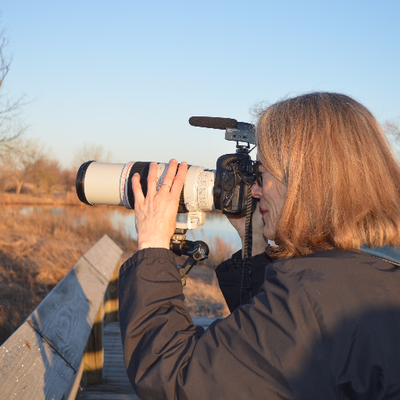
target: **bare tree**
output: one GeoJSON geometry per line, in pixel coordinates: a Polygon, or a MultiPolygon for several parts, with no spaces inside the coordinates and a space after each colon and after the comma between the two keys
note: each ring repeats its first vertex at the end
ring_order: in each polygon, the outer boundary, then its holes
{"type": "Polygon", "coordinates": [[[36,166],[38,166],[40,162],[46,159],[47,154],[43,145],[36,139],[30,139],[24,140],[20,139],[14,139],[13,145],[6,150],[1,151],[1,159],[3,164],[9,172],[10,177],[16,185],[15,192],[18,196],[21,191],[23,185],[28,175],[33,172],[36,166]]]}
{"type": "Polygon", "coordinates": [[[384,131],[386,134],[389,140],[393,145],[393,148],[397,158],[398,159],[400,160],[400,155],[399,146],[398,146],[400,142],[400,128],[399,123],[397,123],[393,121],[389,121],[387,120],[382,126],[384,131]]]}
{"type": "Polygon", "coordinates": [[[87,161],[94,160],[100,162],[110,162],[112,156],[110,151],[106,152],[103,146],[99,145],[84,143],[82,147],[76,149],[74,153],[73,166],[76,170],[82,164],[87,161]]]}
{"type": "Polygon", "coordinates": [[[43,158],[37,162],[29,175],[31,175],[30,181],[34,183],[35,189],[34,193],[37,193],[40,189],[44,191],[48,197],[50,197],[55,188],[62,185],[62,173],[60,165],[58,161],[50,159],[43,158]]]}
{"type": "Polygon", "coordinates": [[[12,60],[12,56],[7,56],[6,49],[8,42],[4,29],[0,33],[0,146],[7,147],[9,143],[23,134],[26,128],[22,126],[19,117],[25,96],[23,95],[16,100],[7,98],[4,92],[4,82],[9,72],[12,60]]]}
{"type": "Polygon", "coordinates": [[[5,166],[4,165],[0,165],[0,191],[3,192],[9,191],[15,187],[14,181],[11,174],[9,169],[5,166]]]}
{"type": "Polygon", "coordinates": [[[63,169],[61,172],[60,180],[60,184],[63,189],[67,192],[71,191],[75,192],[76,178],[77,174],[76,170],[68,169],[63,169]]]}
{"type": "Polygon", "coordinates": [[[388,121],[388,120],[383,124],[383,128],[387,135],[391,136],[397,140],[399,140],[400,138],[400,128],[399,124],[392,121],[388,121]]]}

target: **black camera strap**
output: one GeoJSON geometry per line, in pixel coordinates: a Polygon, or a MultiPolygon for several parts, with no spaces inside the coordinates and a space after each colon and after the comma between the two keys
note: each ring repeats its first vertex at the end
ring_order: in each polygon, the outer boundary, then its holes
{"type": "Polygon", "coordinates": [[[241,281],[240,300],[240,304],[246,304],[250,302],[252,297],[251,293],[252,283],[252,267],[251,263],[252,249],[252,224],[253,204],[254,200],[252,196],[252,184],[247,182],[247,206],[246,210],[245,233],[245,239],[243,249],[243,257],[242,276],[241,281]]]}

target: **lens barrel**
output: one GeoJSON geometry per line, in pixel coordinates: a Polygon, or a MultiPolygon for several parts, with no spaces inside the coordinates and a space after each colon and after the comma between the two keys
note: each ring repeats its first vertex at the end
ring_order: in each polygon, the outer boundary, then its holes
{"type": "MultiPolygon", "coordinates": [[[[100,204],[124,206],[129,209],[134,209],[135,203],[132,187],[132,177],[135,173],[139,173],[143,192],[146,197],[147,191],[147,178],[150,165],[150,162],[130,162],[125,164],[103,163],[92,161],[88,161],[81,165],[77,174],[76,185],[76,189],[79,200],[85,204],[92,205],[100,204]]],[[[215,170],[207,170],[202,167],[193,166],[189,166],[185,183],[182,192],[178,212],[183,213],[190,211],[211,211],[215,209],[213,196],[215,177],[215,170]]],[[[169,164],[157,163],[157,189],[162,183],[169,164]]]]}

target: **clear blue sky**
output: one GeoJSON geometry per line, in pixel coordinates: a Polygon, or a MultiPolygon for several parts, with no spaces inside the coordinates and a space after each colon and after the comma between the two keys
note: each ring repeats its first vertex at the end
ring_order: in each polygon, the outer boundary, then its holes
{"type": "Polygon", "coordinates": [[[261,102],[274,102],[284,97],[316,90],[336,91],[350,95],[369,107],[379,121],[400,121],[400,0],[272,1],[221,1],[215,0],[189,1],[84,0],[54,1],[2,0],[0,4],[2,15],[1,26],[6,29],[10,41],[7,51],[14,56],[10,73],[4,88],[14,98],[25,92],[32,102],[24,107],[23,120],[29,127],[28,136],[38,138],[52,149],[54,155],[66,168],[72,162],[74,150],[85,143],[101,145],[112,153],[114,162],[141,161],[167,161],[172,157],[207,167],[215,167],[216,158],[223,153],[234,152],[234,144],[223,140],[224,132],[190,127],[187,119],[193,115],[223,116],[253,122],[250,109],[261,102]]]}

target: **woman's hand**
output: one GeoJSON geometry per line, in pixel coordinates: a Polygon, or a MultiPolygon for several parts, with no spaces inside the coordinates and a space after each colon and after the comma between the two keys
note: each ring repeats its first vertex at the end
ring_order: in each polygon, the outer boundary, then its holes
{"type": "Polygon", "coordinates": [[[176,219],[180,196],[185,180],[188,166],[185,162],[180,164],[177,174],[176,172],[178,164],[177,160],[171,160],[168,167],[164,180],[159,190],[157,192],[157,163],[153,162],[150,165],[147,182],[148,189],[146,197],[144,197],[140,181],[140,175],[135,173],[132,179],[132,186],[135,199],[135,215],[136,227],[138,234],[138,250],[153,247],[170,249],[170,240],[175,231],[176,225],[176,219]]]}
{"type": "MultiPolygon", "coordinates": [[[[261,214],[259,210],[259,202],[257,202],[255,211],[252,216],[252,256],[259,254],[265,251],[266,245],[267,247],[267,242],[263,234],[264,227],[264,223],[261,214]]],[[[244,248],[245,232],[245,225],[246,217],[244,216],[232,215],[226,214],[230,222],[237,231],[242,241],[243,248],[244,248]]]]}

